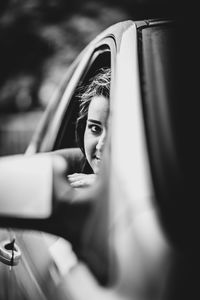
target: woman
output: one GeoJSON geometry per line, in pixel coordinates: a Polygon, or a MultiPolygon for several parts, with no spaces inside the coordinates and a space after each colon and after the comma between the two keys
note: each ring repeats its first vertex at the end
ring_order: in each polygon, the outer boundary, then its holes
{"type": "Polygon", "coordinates": [[[102,155],[107,132],[107,124],[109,112],[110,81],[111,76],[111,72],[109,68],[104,69],[102,68],[98,74],[91,80],[89,85],[87,86],[85,90],[80,96],[80,111],[79,116],[77,122],[76,130],[77,140],[79,146],[83,154],[83,162],[82,171],[79,173],[75,173],[68,175],[68,179],[71,185],[76,188],[90,186],[94,182],[99,171],[102,159],[102,155]]]}

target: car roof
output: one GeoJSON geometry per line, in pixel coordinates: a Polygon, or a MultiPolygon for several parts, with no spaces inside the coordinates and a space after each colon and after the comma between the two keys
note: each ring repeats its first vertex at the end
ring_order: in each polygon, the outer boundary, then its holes
{"type": "Polygon", "coordinates": [[[125,20],[114,24],[109,27],[96,36],[83,50],[80,54],[82,55],[85,52],[91,47],[95,47],[93,46],[98,43],[103,39],[110,37],[113,37],[116,43],[117,48],[118,48],[121,42],[122,34],[123,36],[124,32],[128,30],[131,26],[135,26],[137,29],[147,27],[154,26],[160,24],[164,24],[172,22],[172,20],[170,19],[165,18],[161,18],[159,19],[155,19],[135,20],[125,20]]]}

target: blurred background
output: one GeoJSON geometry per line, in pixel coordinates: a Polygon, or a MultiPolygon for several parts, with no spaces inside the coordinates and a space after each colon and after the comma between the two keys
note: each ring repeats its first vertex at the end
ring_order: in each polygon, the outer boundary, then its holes
{"type": "Polygon", "coordinates": [[[0,0],[0,64],[1,68],[0,75],[0,156],[20,153],[24,152],[40,119],[43,112],[47,105],[52,94],[55,93],[64,76],[69,66],[83,48],[98,34],[109,26],[117,22],[129,19],[135,20],[149,18],[157,18],[173,14],[176,11],[170,8],[169,2],[148,0],[124,0],[86,1],[76,0],[71,1],[63,0],[0,0]]]}

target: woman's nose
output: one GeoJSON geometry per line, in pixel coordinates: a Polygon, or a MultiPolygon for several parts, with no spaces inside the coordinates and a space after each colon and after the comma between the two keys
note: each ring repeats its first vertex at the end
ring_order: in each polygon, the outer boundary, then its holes
{"type": "Polygon", "coordinates": [[[106,132],[107,131],[103,130],[102,134],[101,134],[97,143],[96,148],[98,151],[102,151],[103,149],[104,144],[105,142],[106,136],[106,132]]]}

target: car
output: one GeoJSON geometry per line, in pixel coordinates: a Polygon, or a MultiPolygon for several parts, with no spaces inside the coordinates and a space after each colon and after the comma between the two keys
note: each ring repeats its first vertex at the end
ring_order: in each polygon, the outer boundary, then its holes
{"type": "Polygon", "coordinates": [[[138,21],[127,20],[113,25],[97,36],[80,54],[68,70],[58,93],[52,98],[36,131],[24,155],[1,158],[1,194],[0,209],[1,213],[0,224],[2,228],[0,254],[1,258],[0,279],[4,284],[0,292],[0,298],[41,299],[178,299],[186,296],[190,286],[195,291],[194,277],[190,269],[188,245],[195,250],[195,223],[191,223],[189,227],[183,222],[186,215],[184,188],[180,169],[181,161],[176,152],[180,150],[177,135],[179,128],[177,120],[177,54],[176,41],[177,33],[174,19],[151,19],[138,21]],[[77,88],[88,83],[100,68],[111,68],[110,115],[109,131],[101,170],[97,183],[76,196],[82,200],[77,206],[61,205],[62,211],[57,214],[52,203],[52,158],[55,154],[63,156],[67,148],[76,148],[75,126],[79,109],[79,103],[77,99],[77,88]],[[94,203],[85,223],[81,220],[90,199],[94,203]],[[77,231],[71,226],[77,222],[80,226],[77,231]],[[182,200],[183,210],[179,211],[182,200]],[[188,231],[193,234],[185,236],[188,231]],[[179,212],[179,223],[176,221],[179,212]],[[187,286],[183,285],[187,278],[187,286]],[[16,170],[13,174],[13,164],[16,170]],[[180,267],[182,260],[184,267],[180,267]]]}

